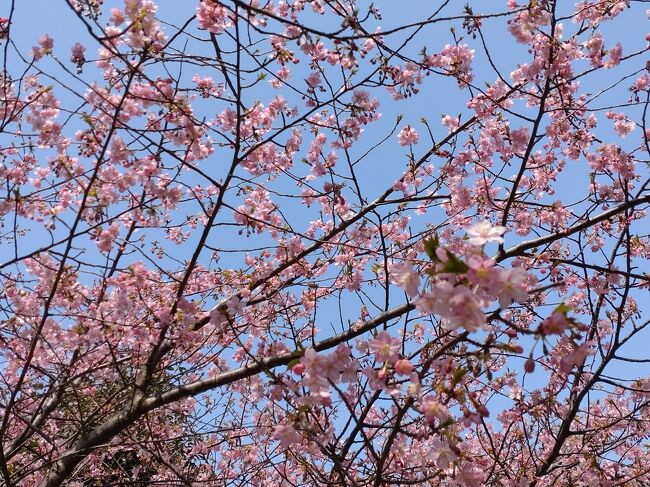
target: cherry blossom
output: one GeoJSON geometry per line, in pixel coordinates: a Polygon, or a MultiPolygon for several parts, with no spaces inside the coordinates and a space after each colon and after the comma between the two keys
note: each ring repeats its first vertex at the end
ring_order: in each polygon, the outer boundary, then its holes
{"type": "Polygon", "coordinates": [[[401,346],[401,342],[398,339],[391,337],[389,333],[383,331],[378,333],[376,337],[368,342],[368,347],[371,352],[374,353],[376,360],[380,362],[388,362],[393,363],[398,359],[401,346]]]}
{"type": "Polygon", "coordinates": [[[0,81],[0,288],[1,484],[33,486],[140,485],[375,486],[392,484],[446,486],[650,485],[650,370],[642,355],[648,329],[650,171],[648,13],[642,3],[625,0],[446,2],[437,10],[425,2],[410,2],[406,19],[398,3],[312,0],[196,0],[189,2],[71,0],[39,3],[38,23],[29,2],[11,2],[0,14],[0,42],[6,61],[0,81]]]}
{"type": "Polygon", "coordinates": [[[280,424],[275,427],[273,438],[279,441],[280,447],[285,448],[291,447],[290,446],[295,443],[300,443],[301,437],[297,431],[289,424],[280,424]]]}
{"type": "Polygon", "coordinates": [[[498,297],[499,303],[502,308],[510,306],[513,302],[522,303],[526,302],[529,297],[526,288],[526,282],[528,277],[522,269],[519,268],[501,269],[498,276],[498,291],[495,293],[498,297]]]}
{"type": "Polygon", "coordinates": [[[471,236],[468,241],[471,245],[481,246],[489,242],[503,243],[503,234],[506,230],[506,228],[501,226],[494,226],[488,221],[483,221],[466,228],[467,233],[471,236]]]}
{"type": "Polygon", "coordinates": [[[413,371],[414,367],[410,361],[406,359],[400,359],[395,362],[394,367],[397,374],[406,376],[410,375],[413,371]]]}
{"type": "Polygon", "coordinates": [[[398,137],[400,145],[404,146],[418,144],[419,136],[416,130],[409,125],[408,125],[399,132],[398,137]]]}
{"type": "Polygon", "coordinates": [[[405,290],[408,296],[413,297],[418,294],[420,283],[420,276],[409,264],[403,263],[405,264],[393,264],[390,268],[391,276],[391,280],[403,289],[405,290]]]}
{"type": "Polygon", "coordinates": [[[545,334],[562,334],[567,328],[569,324],[564,314],[560,312],[556,311],[547,318],[542,322],[542,329],[545,334]]]}
{"type": "Polygon", "coordinates": [[[430,423],[434,423],[436,420],[441,423],[445,422],[449,418],[449,414],[447,408],[442,404],[438,402],[435,398],[430,396],[427,396],[422,399],[421,409],[426,419],[430,423]]]}

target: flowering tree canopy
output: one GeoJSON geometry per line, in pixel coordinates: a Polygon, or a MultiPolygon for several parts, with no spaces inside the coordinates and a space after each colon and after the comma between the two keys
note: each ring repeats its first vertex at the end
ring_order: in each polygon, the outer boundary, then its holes
{"type": "Polygon", "coordinates": [[[0,85],[0,473],[5,485],[38,486],[172,485],[257,486],[649,486],[650,482],[650,357],[647,353],[650,172],[648,28],[644,2],[632,0],[526,0],[409,2],[345,0],[200,0],[156,3],[152,0],[48,0],[68,16],[64,31],[33,32],[34,2],[9,0],[0,6],[0,49],[4,55],[0,85]],[[398,15],[408,4],[417,18],[398,15]]]}

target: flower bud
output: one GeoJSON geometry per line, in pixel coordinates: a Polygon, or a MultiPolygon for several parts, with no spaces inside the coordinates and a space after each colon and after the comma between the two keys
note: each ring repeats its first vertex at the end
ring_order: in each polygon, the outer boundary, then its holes
{"type": "Polygon", "coordinates": [[[296,374],[297,375],[301,375],[304,373],[305,369],[306,368],[304,364],[300,363],[297,364],[292,367],[292,372],[296,374]]]}
{"type": "Polygon", "coordinates": [[[535,362],[532,357],[531,357],[527,359],[524,365],[524,369],[527,373],[531,373],[534,371],[535,367],[535,362]]]}

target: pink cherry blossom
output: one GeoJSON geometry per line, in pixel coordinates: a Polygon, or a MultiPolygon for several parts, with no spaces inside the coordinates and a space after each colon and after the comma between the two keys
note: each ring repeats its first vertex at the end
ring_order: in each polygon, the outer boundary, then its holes
{"type": "Polygon", "coordinates": [[[114,7],[112,8],[111,9],[111,21],[113,24],[117,26],[121,24],[125,21],[126,17],[124,11],[118,8],[114,7]]]}
{"type": "Polygon", "coordinates": [[[543,321],[541,326],[543,332],[547,335],[558,334],[562,334],[567,328],[569,324],[568,321],[563,313],[556,311],[543,321]]]}
{"type": "Polygon", "coordinates": [[[467,264],[469,268],[467,273],[467,277],[473,284],[478,284],[485,288],[491,289],[498,285],[498,281],[501,281],[503,274],[505,270],[501,270],[495,267],[495,261],[492,259],[487,259],[479,255],[472,255],[467,260],[467,264]]]}
{"type": "Polygon", "coordinates": [[[514,302],[523,303],[528,300],[528,294],[526,290],[526,282],[528,277],[524,270],[520,268],[508,268],[499,270],[496,295],[498,296],[499,303],[502,308],[506,308],[514,302]]]}
{"type": "Polygon", "coordinates": [[[494,226],[489,221],[485,220],[475,224],[466,228],[466,231],[470,237],[468,241],[471,245],[481,246],[489,242],[503,243],[502,235],[506,232],[506,228],[502,226],[494,226]]]}
{"type": "Polygon", "coordinates": [[[0,83],[0,279],[3,484],[32,486],[135,485],[370,486],[388,484],[450,486],[650,485],[650,371],[641,354],[650,324],[648,313],[650,135],[645,108],[650,95],[648,13],[642,3],[623,0],[449,2],[436,14],[426,2],[410,2],[408,20],[396,15],[391,1],[259,0],[241,1],[71,0],[67,2],[13,2],[0,19],[0,48],[9,56],[0,83]],[[64,31],[71,43],[55,51],[54,34],[64,31]],[[506,228],[514,235],[505,246],[506,228]]]}
{"type": "Polygon", "coordinates": [[[0,17],[0,40],[6,39],[8,35],[9,27],[9,19],[4,17],[0,17]]]}
{"type": "Polygon", "coordinates": [[[414,369],[414,367],[410,361],[406,359],[400,359],[395,362],[394,367],[397,374],[407,376],[411,374],[414,369]]]}
{"type": "Polygon", "coordinates": [[[281,448],[287,448],[296,443],[300,443],[301,437],[291,424],[278,424],[275,428],[273,435],[274,440],[279,440],[281,448]]]}
{"type": "Polygon", "coordinates": [[[630,133],[636,128],[636,124],[628,120],[625,114],[612,112],[611,111],[606,113],[606,117],[611,120],[614,120],[614,126],[616,133],[622,137],[626,136],[630,133]]]}
{"type": "Polygon", "coordinates": [[[441,313],[447,320],[452,328],[462,327],[469,331],[475,331],[484,325],[486,318],[482,308],[485,304],[481,298],[480,298],[467,287],[463,285],[459,285],[454,288],[448,303],[451,312],[441,313]]]}
{"type": "Polygon", "coordinates": [[[212,33],[219,34],[232,24],[226,7],[219,0],[201,0],[198,5],[196,12],[198,23],[200,28],[205,29],[212,33]]]}
{"type": "Polygon", "coordinates": [[[449,282],[444,280],[433,284],[430,291],[425,293],[417,299],[415,303],[416,307],[421,313],[428,314],[440,314],[448,312],[448,307],[446,304],[454,293],[453,285],[449,282]]]}
{"type": "Polygon", "coordinates": [[[375,355],[375,359],[380,362],[387,362],[394,363],[399,357],[401,346],[401,342],[399,339],[391,337],[389,333],[381,330],[374,339],[368,341],[368,349],[375,355]]]}
{"type": "Polygon", "coordinates": [[[45,33],[38,40],[39,44],[46,54],[50,52],[53,48],[54,42],[52,38],[46,33],[45,33]]]}
{"type": "Polygon", "coordinates": [[[108,229],[102,231],[99,236],[98,241],[98,247],[101,251],[106,252],[110,252],[112,248],[114,239],[119,235],[119,231],[120,227],[116,224],[112,224],[108,229]]]}
{"type": "Polygon", "coordinates": [[[448,442],[444,441],[445,440],[434,439],[432,443],[432,452],[428,454],[430,458],[435,461],[435,465],[439,468],[443,469],[448,467],[451,463],[455,461],[458,457],[451,449],[448,442]]]}
{"type": "Polygon", "coordinates": [[[421,412],[423,413],[427,421],[432,424],[437,420],[439,423],[443,423],[449,419],[449,414],[448,409],[435,398],[431,396],[425,396],[422,400],[420,408],[421,412]]]}
{"type": "Polygon", "coordinates": [[[581,366],[587,357],[595,353],[590,343],[583,343],[562,357],[560,363],[560,370],[566,374],[570,373],[573,368],[577,366],[581,366]]]}
{"type": "Polygon", "coordinates": [[[318,87],[321,83],[321,78],[320,73],[316,72],[311,72],[306,81],[309,87],[313,89],[314,88],[318,87]]]}
{"type": "Polygon", "coordinates": [[[420,277],[418,273],[414,271],[410,264],[406,263],[402,263],[400,264],[393,264],[390,268],[390,274],[391,280],[405,291],[409,297],[415,297],[418,293],[420,282],[420,277]]]}
{"type": "Polygon", "coordinates": [[[409,125],[408,125],[399,132],[398,136],[399,142],[401,146],[413,145],[418,143],[419,137],[418,132],[409,125]]]}
{"type": "Polygon", "coordinates": [[[525,362],[524,366],[524,370],[528,373],[530,373],[534,372],[535,368],[535,363],[534,359],[530,358],[528,358],[525,362]]]}

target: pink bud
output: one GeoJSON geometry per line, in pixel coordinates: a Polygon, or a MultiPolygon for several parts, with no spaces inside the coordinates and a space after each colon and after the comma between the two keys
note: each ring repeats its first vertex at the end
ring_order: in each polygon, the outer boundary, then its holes
{"type": "Polygon", "coordinates": [[[532,358],[532,357],[527,359],[524,365],[524,369],[527,373],[531,373],[534,371],[535,367],[535,362],[532,358]]]}
{"type": "Polygon", "coordinates": [[[297,375],[302,375],[304,372],[306,368],[304,364],[300,363],[297,364],[292,367],[292,372],[296,374],[297,375]]]}
{"type": "Polygon", "coordinates": [[[406,359],[401,359],[397,361],[396,362],[394,366],[396,373],[400,375],[408,375],[412,372],[414,368],[410,361],[406,359]]]}
{"type": "Polygon", "coordinates": [[[521,353],[523,352],[523,348],[521,345],[517,344],[511,344],[510,347],[511,351],[515,353],[521,353]]]}

